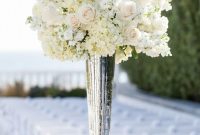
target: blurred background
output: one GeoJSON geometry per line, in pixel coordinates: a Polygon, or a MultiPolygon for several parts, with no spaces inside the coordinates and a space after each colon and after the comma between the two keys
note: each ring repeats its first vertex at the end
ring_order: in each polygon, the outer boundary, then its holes
{"type": "MultiPolygon", "coordinates": [[[[71,61],[61,62],[44,56],[35,32],[25,25],[26,17],[32,14],[32,7],[36,0],[22,0],[18,1],[12,0],[6,0],[0,4],[0,69],[0,135],[88,135],[87,118],[87,111],[85,77],[85,62],[81,61],[69,62],[71,61]]],[[[117,65],[114,86],[113,117],[111,135],[200,135],[200,62],[200,0],[173,0],[173,10],[167,13],[162,13],[169,17],[170,22],[169,27],[170,45],[173,56],[165,58],[157,58],[153,59],[143,55],[139,55],[138,59],[130,58],[128,62],[117,65]]]]}
{"type": "Polygon", "coordinates": [[[38,89],[41,87],[46,87],[51,86],[58,87],[61,89],[71,90],[73,88],[85,88],[85,69],[84,62],[61,62],[57,60],[53,60],[49,58],[44,56],[42,50],[40,46],[40,42],[38,41],[36,32],[31,31],[29,27],[25,23],[27,16],[32,15],[32,8],[35,1],[33,0],[24,0],[16,1],[10,0],[5,2],[1,6],[1,15],[0,36],[2,37],[0,41],[0,94],[4,96],[29,96],[29,90],[33,90],[30,88],[38,89]],[[15,90],[15,86],[16,88],[16,93],[15,90]]]}
{"type": "Polygon", "coordinates": [[[169,18],[169,30],[168,32],[171,39],[169,44],[173,55],[172,57],[151,59],[151,58],[141,55],[139,56],[138,60],[131,60],[127,63],[122,64],[122,68],[128,73],[130,81],[138,86],[145,91],[153,93],[161,96],[180,99],[193,101],[198,102],[200,101],[200,67],[199,69],[200,63],[200,0],[193,0],[192,2],[188,0],[173,0],[173,11],[166,14],[169,18]]]}

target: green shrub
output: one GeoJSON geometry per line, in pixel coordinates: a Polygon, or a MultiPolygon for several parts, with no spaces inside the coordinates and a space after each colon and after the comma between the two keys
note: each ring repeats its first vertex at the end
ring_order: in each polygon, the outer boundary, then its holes
{"type": "Polygon", "coordinates": [[[56,96],[61,97],[86,97],[86,90],[85,89],[77,88],[75,89],[70,90],[72,91],[60,91],[60,93],[56,96]]]}
{"type": "Polygon", "coordinates": [[[56,87],[52,86],[53,87],[45,87],[44,89],[46,92],[46,96],[49,97],[57,97],[61,91],[64,91],[56,87]]]}
{"type": "Polygon", "coordinates": [[[33,86],[30,90],[28,95],[33,98],[38,97],[86,97],[86,90],[84,89],[79,88],[75,88],[69,91],[64,89],[61,89],[57,87],[53,86],[47,87],[42,87],[44,88],[36,86],[34,88],[33,86]]]}
{"type": "Polygon", "coordinates": [[[45,97],[46,95],[46,90],[39,87],[40,86],[37,86],[30,88],[29,94],[27,94],[31,97],[45,97]]]}
{"type": "Polygon", "coordinates": [[[174,98],[178,98],[197,101],[200,101],[200,0],[173,0],[173,9],[168,15],[170,20],[169,29],[169,36],[171,37],[170,44],[171,49],[173,56],[166,58],[157,58],[153,59],[143,55],[139,55],[139,57],[137,60],[131,59],[126,63],[121,64],[122,69],[126,70],[128,74],[131,81],[132,82],[138,85],[138,87],[150,92],[160,95],[174,98]]]}
{"type": "Polygon", "coordinates": [[[69,96],[72,97],[86,97],[87,93],[86,95],[86,90],[85,89],[77,88],[76,89],[72,89],[69,93],[69,96]]]}

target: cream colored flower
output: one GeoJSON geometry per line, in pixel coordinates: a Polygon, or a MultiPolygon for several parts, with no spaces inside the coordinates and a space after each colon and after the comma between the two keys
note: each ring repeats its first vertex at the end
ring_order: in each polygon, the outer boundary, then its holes
{"type": "Polygon", "coordinates": [[[121,0],[117,3],[118,11],[119,9],[119,14],[120,18],[124,20],[131,19],[137,14],[137,7],[135,2],[131,0],[121,0]]]}
{"type": "Polygon", "coordinates": [[[139,53],[143,53],[151,57],[166,56],[171,56],[170,49],[167,44],[169,40],[167,33],[168,23],[168,19],[161,14],[163,10],[171,10],[171,0],[100,0],[96,1],[92,0],[87,1],[79,0],[38,0],[33,9],[33,16],[28,18],[28,22],[38,33],[38,37],[42,44],[45,54],[57,59],[64,60],[73,59],[71,60],[82,59],[87,59],[88,55],[92,56],[94,55],[98,57],[111,56],[116,53],[116,62],[118,63],[128,60],[128,58],[132,56],[132,49],[139,53]]]}
{"type": "Polygon", "coordinates": [[[168,22],[169,22],[167,18],[165,17],[157,17],[153,20],[152,24],[154,31],[154,33],[157,33],[162,34],[166,32],[167,32],[168,26],[168,22]]]}
{"type": "Polygon", "coordinates": [[[38,4],[35,4],[32,10],[33,16],[40,17],[41,15],[42,9],[42,5],[40,3],[36,3],[38,4]]]}
{"type": "Polygon", "coordinates": [[[64,20],[63,16],[60,15],[58,10],[56,9],[55,5],[54,5],[51,3],[47,5],[48,6],[43,7],[42,16],[42,20],[48,24],[46,25],[61,25],[64,21],[64,20]]]}
{"type": "Polygon", "coordinates": [[[64,39],[67,40],[73,40],[73,30],[71,29],[67,29],[64,34],[64,39]]]}
{"type": "Polygon", "coordinates": [[[137,0],[138,3],[143,6],[148,4],[152,2],[152,0],[137,0]]]}
{"type": "Polygon", "coordinates": [[[165,10],[168,11],[172,9],[172,7],[170,3],[169,2],[173,1],[171,0],[153,0],[152,3],[154,5],[160,7],[161,10],[165,10]]]}
{"type": "Polygon", "coordinates": [[[132,26],[127,27],[124,32],[125,40],[126,40],[125,43],[132,45],[134,45],[136,41],[140,39],[141,37],[141,33],[138,28],[135,28],[137,27],[130,25],[132,26]]]}
{"type": "Polygon", "coordinates": [[[80,41],[84,38],[85,34],[84,32],[80,31],[79,31],[74,38],[76,42],[77,41],[80,41]]]}
{"type": "Polygon", "coordinates": [[[80,22],[76,15],[74,14],[70,14],[67,19],[70,26],[74,28],[78,28],[80,26],[80,22]]]}
{"type": "Polygon", "coordinates": [[[90,23],[90,22],[94,21],[96,14],[96,10],[90,5],[83,5],[79,8],[78,13],[78,19],[79,19],[81,23],[86,24],[90,23]]]}

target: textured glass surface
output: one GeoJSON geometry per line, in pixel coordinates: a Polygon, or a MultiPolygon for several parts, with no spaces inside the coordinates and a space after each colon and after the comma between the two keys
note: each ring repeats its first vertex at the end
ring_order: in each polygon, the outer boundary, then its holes
{"type": "Polygon", "coordinates": [[[103,57],[99,58],[94,56],[87,60],[87,95],[88,105],[89,125],[89,131],[90,135],[109,135],[110,129],[111,115],[112,95],[112,85],[114,73],[115,60],[114,56],[112,57],[103,57]]]}

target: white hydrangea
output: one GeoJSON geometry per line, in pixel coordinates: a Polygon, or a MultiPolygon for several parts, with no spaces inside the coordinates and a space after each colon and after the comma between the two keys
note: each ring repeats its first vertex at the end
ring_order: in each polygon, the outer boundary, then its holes
{"type": "Polygon", "coordinates": [[[47,25],[60,25],[64,23],[65,23],[64,16],[60,15],[60,14],[57,8],[53,3],[49,3],[49,4],[43,7],[42,9],[41,16],[43,21],[46,22],[47,25]]]}
{"type": "Polygon", "coordinates": [[[168,23],[168,19],[161,15],[162,11],[167,11],[172,9],[171,0],[94,0],[90,1],[86,0],[38,0],[38,1],[33,8],[33,17],[28,17],[27,21],[33,29],[38,31],[38,39],[41,41],[43,49],[46,55],[62,60],[73,59],[86,59],[90,56],[95,55],[100,57],[103,56],[111,56],[116,54],[116,63],[128,60],[129,57],[132,57],[132,51],[139,53],[144,53],[149,56],[154,57],[163,56],[171,56],[170,48],[168,46],[169,37],[167,35],[168,23]]]}

